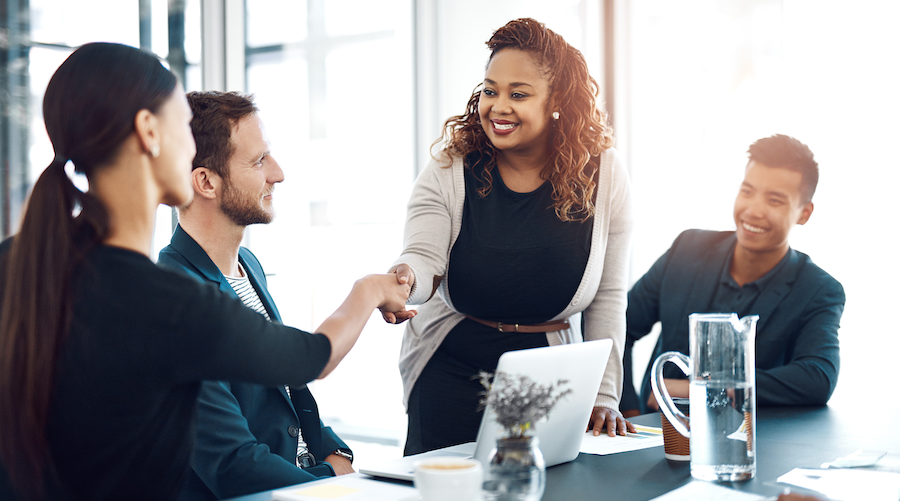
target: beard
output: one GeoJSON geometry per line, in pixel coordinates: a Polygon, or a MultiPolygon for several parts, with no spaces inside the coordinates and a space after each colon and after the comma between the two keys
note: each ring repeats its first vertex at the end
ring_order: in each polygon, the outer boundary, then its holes
{"type": "Polygon", "coordinates": [[[230,182],[226,181],[223,189],[220,207],[223,213],[236,224],[240,226],[248,226],[254,224],[268,224],[274,219],[274,212],[267,211],[261,204],[261,197],[255,197],[245,192],[241,192],[233,187],[230,182]]]}

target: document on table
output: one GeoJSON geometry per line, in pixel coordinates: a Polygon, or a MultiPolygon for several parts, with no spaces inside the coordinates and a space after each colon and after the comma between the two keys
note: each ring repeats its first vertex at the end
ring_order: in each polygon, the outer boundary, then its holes
{"type": "Polygon", "coordinates": [[[710,482],[698,481],[693,481],[685,485],[656,498],[650,501],[757,501],[761,501],[771,499],[756,494],[734,490],[710,482]]]}
{"type": "Polygon", "coordinates": [[[614,437],[610,437],[607,433],[602,433],[598,436],[594,436],[592,432],[587,432],[583,438],[580,452],[598,455],[605,455],[631,451],[663,445],[662,429],[638,425],[634,425],[638,433],[630,433],[625,436],[618,435],[614,437]]]}
{"type": "Polygon", "coordinates": [[[289,488],[278,490],[273,493],[273,499],[283,501],[317,501],[328,500],[351,501],[359,500],[374,501],[413,501],[421,499],[415,488],[407,484],[402,484],[352,476],[348,477],[340,477],[304,484],[289,488]]]}
{"type": "Polygon", "coordinates": [[[776,479],[780,483],[784,483],[816,491],[836,501],[849,501],[863,499],[870,501],[897,501],[900,497],[900,473],[893,472],[861,469],[806,469],[796,468],[776,479]]]}

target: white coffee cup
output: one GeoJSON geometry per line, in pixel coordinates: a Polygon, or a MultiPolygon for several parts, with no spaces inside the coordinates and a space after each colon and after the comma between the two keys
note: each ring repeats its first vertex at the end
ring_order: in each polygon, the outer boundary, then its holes
{"type": "Polygon", "coordinates": [[[455,457],[434,457],[416,463],[414,475],[414,485],[424,501],[475,501],[481,499],[483,476],[481,464],[478,460],[455,457]]]}

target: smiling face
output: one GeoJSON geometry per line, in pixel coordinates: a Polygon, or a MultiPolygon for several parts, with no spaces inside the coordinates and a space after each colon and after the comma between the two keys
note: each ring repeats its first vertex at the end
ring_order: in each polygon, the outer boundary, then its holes
{"type": "Polygon", "coordinates": [[[237,225],[246,226],[259,223],[264,224],[271,222],[274,217],[273,197],[274,185],[283,181],[284,175],[279,165],[271,155],[269,145],[262,122],[255,112],[238,121],[232,131],[231,140],[235,150],[229,162],[229,177],[224,183],[221,195],[220,210],[237,225]]]}
{"type": "Polygon", "coordinates": [[[550,93],[550,79],[528,53],[517,49],[504,49],[494,54],[486,70],[484,85],[479,101],[478,110],[482,127],[493,145],[502,154],[512,152],[546,157],[549,147],[551,112],[548,108],[550,93]]]}
{"type": "Polygon", "coordinates": [[[734,217],[739,250],[756,254],[770,254],[780,259],[787,251],[789,246],[788,235],[795,224],[805,224],[813,210],[812,202],[805,201],[802,190],[802,176],[800,172],[784,168],[773,168],[750,160],[745,172],[745,177],[734,205],[734,217]]]}

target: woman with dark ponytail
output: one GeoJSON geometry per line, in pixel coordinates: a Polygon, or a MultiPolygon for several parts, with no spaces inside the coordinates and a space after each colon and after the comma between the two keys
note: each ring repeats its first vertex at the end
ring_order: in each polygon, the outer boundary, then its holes
{"type": "Polygon", "coordinates": [[[214,290],[184,276],[157,268],[148,257],[158,204],[177,206],[187,203],[193,193],[189,180],[195,148],[190,127],[191,112],[175,77],[151,54],[123,45],[99,43],[80,47],[59,67],[47,86],[42,113],[56,156],[35,184],[19,229],[0,262],[0,499],[175,499],[188,467],[192,418],[200,380],[243,380],[270,385],[303,385],[330,372],[351,348],[373,309],[379,306],[401,309],[409,290],[392,275],[372,275],[357,281],[345,303],[312,334],[275,324],[214,290]],[[87,177],[90,189],[83,193],[72,184],[65,168],[68,162],[87,177]]]}

